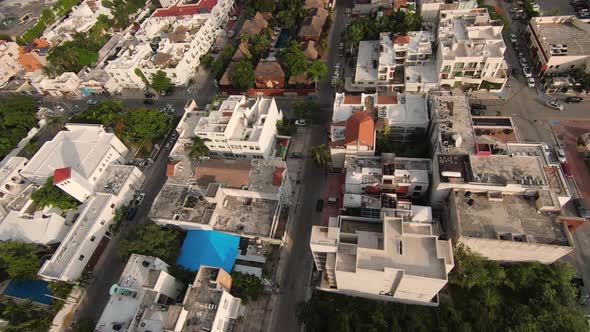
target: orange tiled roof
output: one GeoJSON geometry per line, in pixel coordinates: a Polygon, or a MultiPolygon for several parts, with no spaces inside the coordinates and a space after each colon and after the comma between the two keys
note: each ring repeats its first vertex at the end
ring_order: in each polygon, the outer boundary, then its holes
{"type": "Polygon", "coordinates": [[[23,46],[19,47],[19,55],[17,60],[24,68],[26,72],[33,72],[42,68],[43,68],[43,66],[39,61],[33,54],[29,53],[28,53],[24,50],[23,46]]]}
{"type": "Polygon", "coordinates": [[[398,101],[397,100],[396,96],[380,95],[378,95],[377,102],[377,104],[397,104],[398,101]]]}
{"type": "Polygon", "coordinates": [[[405,35],[403,36],[397,36],[394,40],[394,44],[409,44],[410,39],[409,36],[405,35]]]}
{"type": "Polygon", "coordinates": [[[374,130],[375,126],[373,118],[366,112],[356,112],[345,121],[345,138],[341,140],[332,142],[331,145],[356,145],[356,144],[372,146],[374,141],[374,130]]]}
{"type": "Polygon", "coordinates": [[[362,96],[358,95],[345,95],[344,98],[343,104],[361,104],[362,100],[362,96]]]}

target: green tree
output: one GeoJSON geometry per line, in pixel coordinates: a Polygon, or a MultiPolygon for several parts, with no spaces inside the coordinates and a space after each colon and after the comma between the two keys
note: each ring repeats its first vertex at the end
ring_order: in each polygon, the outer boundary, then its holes
{"type": "Polygon", "coordinates": [[[73,285],[63,282],[50,282],[48,286],[52,296],[59,298],[60,299],[53,299],[51,305],[51,310],[54,314],[58,312],[63,306],[65,302],[69,296],[73,288],[73,285]]]}
{"type": "Polygon", "coordinates": [[[316,88],[317,88],[318,81],[324,79],[328,71],[327,67],[321,60],[317,59],[311,63],[307,69],[307,71],[308,77],[314,81],[316,88]]]}
{"type": "Polygon", "coordinates": [[[78,206],[79,202],[77,201],[71,196],[53,184],[53,177],[49,177],[44,185],[31,194],[31,199],[40,207],[51,206],[59,208],[63,210],[67,210],[72,209],[78,206]]]}
{"type": "Polygon", "coordinates": [[[254,84],[254,70],[251,62],[247,60],[243,59],[238,62],[235,68],[230,77],[230,80],[233,88],[240,89],[246,89],[251,88],[254,84]]]}
{"type": "Polygon", "coordinates": [[[264,287],[261,282],[260,278],[253,275],[240,273],[241,272],[231,271],[232,281],[232,292],[235,296],[240,298],[245,301],[251,300],[255,301],[262,295],[264,291],[264,287]]]}
{"type": "Polygon", "coordinates": [[[5,97],[0,98],[0,158],[2,158],[17,146],[20,140],[26,136],[29,130],[37,124],[37,120],[35,116],[38,107],[36,103],[32,98],[23,96],[5,97]]]}
{"type": "Polygon", "coordinates": [[[87,110],[70,119],[70,122],[79,123],[101,124],[105,126],[114,127],[121,118],[124,110],[124,104],[120,101],[107,99],[99,101],[96,105],[90,105],[87,110]]]}
{"type": "Polygon", "coordinates": [[[482,287],[494,287],[502,283],[506,276],[504,270],[496,263],[485,259],[478,255],[473,254],[470,249],[462,244],[458,244],[454,250],[454,257],[457,264],[455,265],[454,272],[449,280],[450,283],[465,289],[470,289],[475,286],[482,287]]]}
{"type": "Polygon", "coordinates": [[[209,155],[209,150],[205,144],[203,139],[197,136],[195,136],[191,138],[191,144],[188,148],[189,154],[192,158],[197,158],[207,156],[209,155]]]}
{"type": "Polygon", "coordinates": [[[72,332],[94,332],[96,324],[95,321],[89,318],[78,318],[72,327],[72,332]]]}
{"type": "Polygon", "coordinates": [[[319,166],[323,166],[327,165],[330,160],[330,152],[324,144],[321,145],[310,147],[310,154],[315,163],[319,166]]]}
{"type": "Polygon", "coordinates": [[[2,318],[8,321],[8,325],[1,330],[4,332],[44,332],[49,330],[51,324],[52,318],[46,311],[40,309],[29,300],[19,301],[10,300],[3,308],[1,314],[2,318]]]}
{"type": "Polygon", "coordinates": [[[166,93],[170,91],[172,88],[172,84],[171,80],[164,71],[160,70],[159,70],[154,74],[152,74],[151,81],[151,87],[152,87],[157,91],[166,93]]]}
{"type": "Polygon", "coordinates": [[[295,134],[296,129],[294,125],[292,124],[286,123],[282,120],[278,120],[276,123],[276,126],[278,134],[284,136],[293,136],[293,134],[295,134]]]}
{"type": "Polygon", "coordinates": [[[279,61],[287,77],[289,77],[303,73],[307,67],[307,61],[306,57],[304,53],[296,42],[292,42],[289,47],[284,49],[280,54],[279,61]]]}
{"type": "Polygon", "coordinates": [[[207,69],[210,69],[214,60],[213,56],[212,56],[208,54],[204,54],[206,55],[202,55],[200,59],[200,62],[203,67],[207,69]]]}
{"type": "Polygon", "coordinates": [[[175,230],[163,228],[153,223],[149,223],[121,242],[118,251],[120,256],[124,258],[128,257],[133,253],[158,257],[169,263],[173,263],[179,252],[182,241],[181,233],[175,230]]]}
{"type": "Polygon", "coordinates": [[[33,244],[10,241],[0,242],[0,262],[3,268],[9,276],[10,278],[17,279],[35,279],[38,271],[41,265],[40,260],[36,255],[38,248],[37,246],[33,244]]]}
{"type": "Polygon", "coordinates": [[[153,141],[163,137],[171,129],[171,118],[166,114],[153,109],[139,108],[127,112],[124,116],[124,124],[121,128],[117,130],[117,133],[136,142],[141,142],[145,140],[153,141]]]}

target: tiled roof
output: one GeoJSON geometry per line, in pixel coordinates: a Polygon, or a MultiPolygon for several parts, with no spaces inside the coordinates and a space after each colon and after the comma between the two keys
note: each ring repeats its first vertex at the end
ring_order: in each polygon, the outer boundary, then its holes
{"type": "Polygon", "coordinates": [[[240,32],[240,34],[254,35],[259,34],[262,30],[268,26],[268,23],[264,17],[264,15],[259,12],[257,12],[254,17],[250,20],[246,20],[244,23],[240,32]]]}
{"type": "Polygon", "coordinates": [[[345,95],[344,98],[343,104],[361,104],[362,100],[362,96],[358,95],[345,95]]]}
{"type": "Polygon", "coordinates": [[[176,165],[180,162],[178,161],[172,161],[167,164],[166,172],[166,176],[168,177],[173,176],[175,175],[176,165]]]}
{"type": "Polygon", "coordinates": [[[397,104],[398,102],[396,96],[380,95],[378,95],[377,102],[377,104],[397,104]]]}
{"type": "Polygon", "coordinates": [[[274,186],[280,186],[282,183],[282,178],[285,168],[276,168],[273,174],[272,182],[274,186]]]}
{"type": "Polygon", "coordinates": [[[56,169],[54,170],[53,179],[53,184],[55,185],[71,178],[71,170],[70,166],[65,168],[56,169]]]}
{"type": "Polygon", "coordinates": [[[159,17],[184,16],[193,15],[201,13],[209,13],[217,3],[217,0],[201,0],[198,4],[174,6],[167,8],[161,8],[156,10],[152,15],[152,17],[159,17]]]}
{"type": "Polygon", "coordinates": [[[373,146],[374,142],[374,127],[375,127],[373,118],[367,112],[356,112],[345,121],[345,137],[344,139],[332,142],[330,145],[334,146],[349,145],[357,145],[355,144],[373,146]]]}
{"type": "Polygon", "coordinates": [[[397,36],[394,40],[394,44],[409,44],[410,39],[409,36],[405,35],[403,36],[397,36]]]}
{"type": "Polygon", "coordinates": [[[311,41],[304,42],[300,44],[301,49],[304,53],[307,59],[311,61],[317,59],[318,57],[318,52],[315,46],[315,41],[311,40],[311,41]]]}

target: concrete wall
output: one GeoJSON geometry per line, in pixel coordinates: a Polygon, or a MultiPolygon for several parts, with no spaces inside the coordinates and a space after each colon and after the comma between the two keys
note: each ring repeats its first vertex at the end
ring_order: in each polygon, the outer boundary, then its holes
{"type": "Polygon", "coordinates": [[[561,258],[574,250],[574,246],[563,246],[543,244],[518,242],[477,238],[461,237],[459,241],[467,246],[474,252],[478,253],[491,260],[514,262],[518,262],[537,261],[544,264],[550,264],[561,258]]]}

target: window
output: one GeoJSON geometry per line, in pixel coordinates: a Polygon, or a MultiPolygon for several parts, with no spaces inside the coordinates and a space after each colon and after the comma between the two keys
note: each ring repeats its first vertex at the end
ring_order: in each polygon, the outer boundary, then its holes
{"type": "Polygon", "coordinates": [[[94,236],[93,235],[90,239],[91,242],[95,242],[93,241],[97,238],[94,236]]]}
{"type": "Polygon", "coordinates": [[[85,256],[84,255],[80,255],[79,258],[80,262],[81,261],[83,260],[85,256]]]}
{"type": "Polygon", "coordinates": [[[415,188],[413,189],[418,190],[422,190],[422,186],[415,186],[415,188]]]}
{"type": "Polygon", "coordinates": [[[454,64],[454,68],[458,69],[462,69],[464,67],[464,63],[463,62],[459,62],[454,64]]]}

